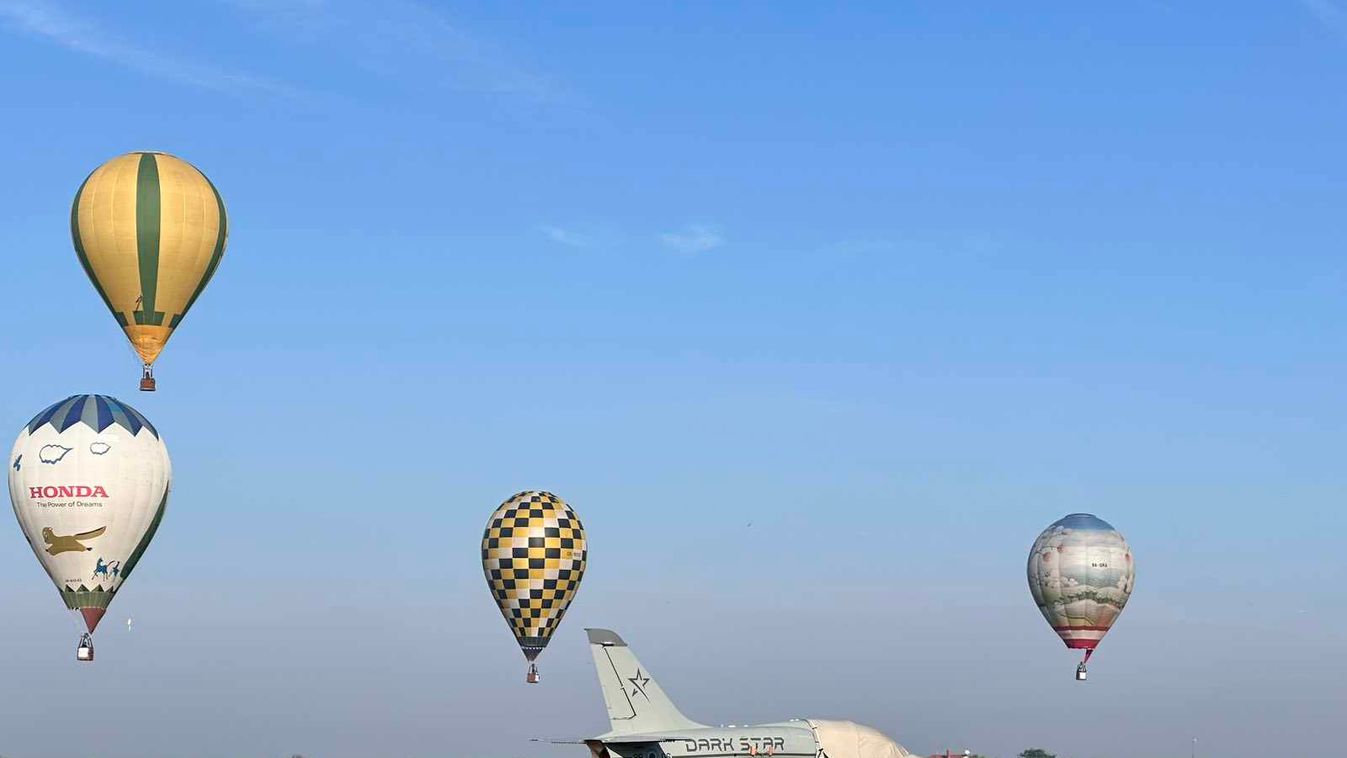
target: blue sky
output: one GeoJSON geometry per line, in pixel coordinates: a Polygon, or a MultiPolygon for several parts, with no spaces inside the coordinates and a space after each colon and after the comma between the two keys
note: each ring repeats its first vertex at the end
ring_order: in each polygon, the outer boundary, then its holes
{"type": "Polygon", "coordinates": [[[577,756],[582,747],[529,744],[528,737],[587,737],[605,726],[581,628],[619,629],[693,719],[736,723],[800,716],[851,718],[879,727],[915,751],[965,748],[1004,757],[1036,744],[1073,758],[1184,755],[1197,735],[1200,753],[1242,758],[1336,743],[1347,682],[1342,442],[1347,437],[1344,233],[1347,141],[1347,2],[1140,4],[1114,8],[986,3],[449,5],[308,0],[119,4],[0,0],[0,79],[8,156],[0,196],[10,266],[0,290],[9,325],[0,407],[14,431],[45,405],[74,392],[109,392],[131,402],[163,431],[175,464],[175,494],[156,543],[111,612],[92,668],[71,661],[76,628],[14,526],[1,546],[0,751],[11,756],[577,756]],[[136,393],[137,363],[76,263],[68,238],[69,201],[82,178],[103,160],[137,148],[177,153],[210,175],[231,210],[231,244],[218,274],[158,363],[159,393],[136,393]],[[577,508],[592,536],[590,572],[532,687],[480,574],[476,547],[487,515],[512,492],[532,487],[558,492],[577,508]],[[1137,592],[1082,687],[1070,680],[1074,661],[1037,614],[1024,581],[1025,551],[1045,524],[1073,511],[1097,512],[1128,536],[1138,560],[1137,592]]]}

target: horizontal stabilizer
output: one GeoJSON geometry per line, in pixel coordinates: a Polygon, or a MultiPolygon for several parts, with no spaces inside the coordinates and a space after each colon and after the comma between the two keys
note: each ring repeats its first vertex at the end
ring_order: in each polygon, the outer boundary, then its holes
{"type": "MultiPolygon", "coordinates": [[[[605,736],[601,741],[608,744],[632,744],[655,743],[680,739],[674,735],[644,734],[623,734],[612,736],[605,736]]],[[[530,741],[551,744],[585,744],[595,741],[594,738],[582,739],[570,739],[530,738],[530,741]]]]}

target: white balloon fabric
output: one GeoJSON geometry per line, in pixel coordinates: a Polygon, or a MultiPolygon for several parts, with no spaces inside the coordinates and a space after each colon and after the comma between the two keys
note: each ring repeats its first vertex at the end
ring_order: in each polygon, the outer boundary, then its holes
{"type": "Polygon", "coordinates": [[[813,730],[820,748],[820,754],[826,758],[916,758],[907,749],[874,728],[848,721],[823,720],[810,718],[807,722],[813,730]]]}
{"type": "Polygon", "coordinates": [[[91,633],[115,595],[129,577],[156,532],[166,508],[171,478],[171,466],[167,450],[155,427],[136,410],[113,398],[100,395],[76,395],[48,407],[20,431],[10,459],[9,490],[16,517],[38,560],[54,582],[68,608],[80,611],[91,633]]]}

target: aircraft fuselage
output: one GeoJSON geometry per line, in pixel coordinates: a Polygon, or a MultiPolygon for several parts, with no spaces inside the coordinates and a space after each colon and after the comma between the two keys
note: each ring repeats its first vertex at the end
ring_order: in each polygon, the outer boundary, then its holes
{"type": "MultiPolygon", "coordinates": [[[[609,752],[616,758],[741,758],[745,756],[767,756],[786,758],[815,758],[819,751],[813,731],[806,725],[788,723],[735,727],[724,727],[690,730],[658,735],[659,741],[604,743],[609,752]]],[[[623,737],[628,741],[635,738],[623,737]]]]}

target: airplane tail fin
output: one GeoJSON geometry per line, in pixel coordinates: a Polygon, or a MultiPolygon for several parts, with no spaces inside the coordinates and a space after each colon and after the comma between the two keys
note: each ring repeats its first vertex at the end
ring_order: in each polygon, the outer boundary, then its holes
{"type": "Polygon", "coordinates": [[[635,656],[622,638],[612,631],[603,629],[587,629],[588,638],[602,692],[610,719],[611,731],[608,735],[642,734],[704,727],[684,716],[666,695],[660,686],[635,656]]]}

